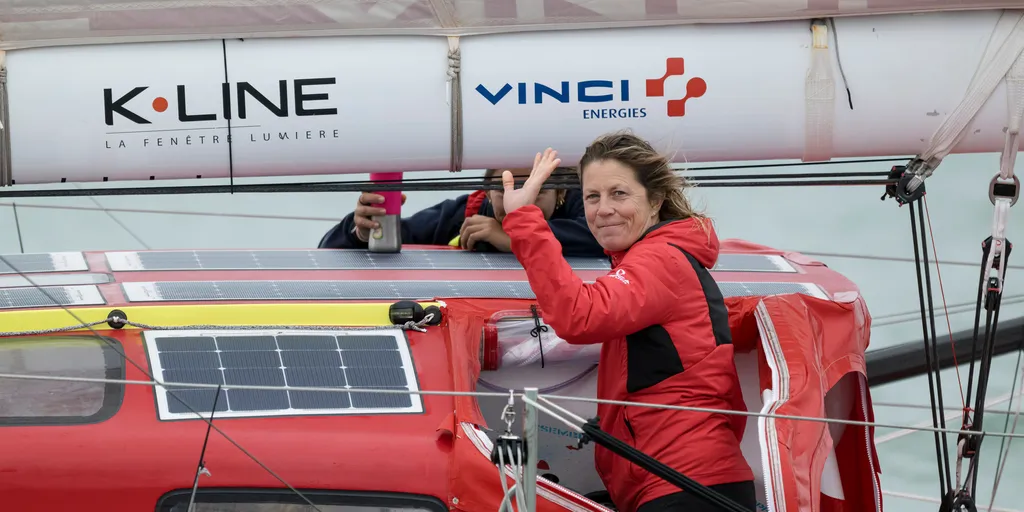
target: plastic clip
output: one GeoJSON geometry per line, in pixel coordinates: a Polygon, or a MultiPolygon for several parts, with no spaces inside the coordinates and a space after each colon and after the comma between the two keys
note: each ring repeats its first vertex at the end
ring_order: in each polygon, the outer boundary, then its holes
{"type": "Polygon", "coordinates": [[[999,173],[992,178],[989,187],[989,198],[994,206],[997,198],[1010,198],[1010,206],[1014,206],[1019,197],[1020,185],[1020,179],[1015,175],[1008,179],[1003,179],[999,173]]]}

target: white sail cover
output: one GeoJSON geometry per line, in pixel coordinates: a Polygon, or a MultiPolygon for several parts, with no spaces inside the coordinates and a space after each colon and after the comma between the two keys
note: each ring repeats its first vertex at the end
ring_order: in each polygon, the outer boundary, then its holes
{"type": "Polygon", "coordinates": [[[723,22],[749,22],[841,16],[1021,7],[1020,0],[562,0],[0,0],[0,49],[77,44],[245,37],[411,34],[462,35],[516,31],[551,30],[723,22]]]}

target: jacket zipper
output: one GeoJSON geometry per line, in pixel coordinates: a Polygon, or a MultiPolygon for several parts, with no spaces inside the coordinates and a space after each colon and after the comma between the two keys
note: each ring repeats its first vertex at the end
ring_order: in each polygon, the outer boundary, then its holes
{"type": "Polygon", "coordinates": [[[625,415],[625,412],[624,415],[624,423],[635,445],[636,441],[636,436],[632,426],[629,420],[625,415]]]}

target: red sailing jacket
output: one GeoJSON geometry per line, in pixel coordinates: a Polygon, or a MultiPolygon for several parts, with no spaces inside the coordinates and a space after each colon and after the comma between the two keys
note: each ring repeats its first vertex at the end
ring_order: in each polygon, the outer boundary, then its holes
{"type": "MultiPolygon", "coordinates": [[[[561,245],[552,235],[538,206],[530,205],[507,214],[502,227],[510,237],[512,250],[525,269],[545,320],[560,337],[573,344],[603,343],[600,357],[597,396],[602,399],[707,408],[745,410],[733,356],[728,316],[721,292],[707,269],[716,263],[720,244],[710,222],[691,219],[657,224],[625,252],[611,254],[613,271],[586,285],[561,256],[561,245]]],[[[754,479],[739,446],[746,420],[743,416],[603,404],[597,405],[601,429],[706,486],[754,479]]],[[[677,487],[601,447],[595,446],[596,469],[618,510],[631,512],[647,501],[681,490],[677,487]]]]}

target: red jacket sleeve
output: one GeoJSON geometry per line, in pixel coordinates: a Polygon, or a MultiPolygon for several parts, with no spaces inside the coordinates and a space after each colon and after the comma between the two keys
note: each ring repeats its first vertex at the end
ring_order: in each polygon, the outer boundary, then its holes
{"type": "Polygon", "coordinates": [[[685,271],[693,271],[671,252],[654,246],[641,246],[631,249],[617,269],[591,284],[584,283],[562,256],[560,245],[551,232],[540,209],[533,204],[508,213],[503,222],[503,229],[510,237],[512,251],[525,269],[529,283],[543,312],[544,319],[560,337],[573,344],[597,343],[636,332],[644,328],[664,322],[679,299],[672,286],[685,271]]]}

